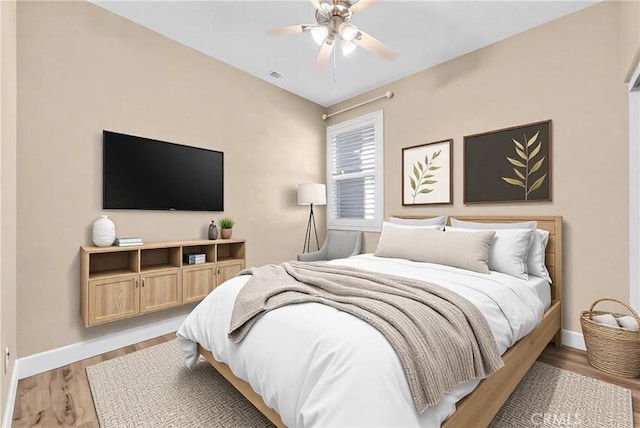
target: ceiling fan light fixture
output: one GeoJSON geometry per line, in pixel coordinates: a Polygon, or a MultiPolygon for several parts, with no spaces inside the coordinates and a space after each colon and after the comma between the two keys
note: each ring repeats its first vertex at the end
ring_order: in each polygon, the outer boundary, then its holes
{"type": "Polygon", "coordinates": [[[325,15],[330,16],[333,6],[332,2],[324,2],[324,1],[319,3],[319,8],[325,15]]]}
{"type": "Polygon", "coordinates": [[[343,40],[350,41],[357,37],[359,31],[358,30],[356,26],[348,22],[345,22],[341,23],[338,30],[340,35],[343,40]]]}
{"type": "Polygon", "coordinates": [[[268,34],[274,35],[310,32],[313,40],[321,47],[315,61],[316,68],[321,69],[325,66],[333,53],[334,65],[335,69],[335,45],[340,41],[342,55],[347,56],[358,48],[360,48],[386,60],[392,60],[397,57],[397,53],[387,45],[349,22],[354,12],[364,10],[380,0],[310,0],[314,7],[315,12],[316,24],[303,24],[286,26],[267,30],[268,34]]]}
{"type": "Polygon", "coordinates": [[[311,35],[315,43],[319,45],[320,46],[323,44],[326,39],[328,35],[328,28],[325,26],[320,26],[316,27],[311,28],[311,35]]]}
{"type": "Polygon", "coordinates": [[[356,50],[357,46],[356,44],[350,41],[345,39],[341,39],[341,51],[343,56],[346,56],[350,54],[354,51],[356,50]]]}

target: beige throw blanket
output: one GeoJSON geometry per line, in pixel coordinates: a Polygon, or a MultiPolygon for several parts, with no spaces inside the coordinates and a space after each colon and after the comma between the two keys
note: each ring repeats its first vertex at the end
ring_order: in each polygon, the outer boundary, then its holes
{"type": "Polygon", "coordinates": [[[406,374],[416,409],[421,413],[458,385],[473,379],[484,378],[495,372],[503,365],[493,336],[486,320],[477,307],[457,294],[434,284],[361,270],[318,263],[287,262],[280,265],[271,265],[245,270],[240,274],[251,274],[252,278],[244,286],[236,298],[228,336],[232,342],[239,344],[259,317],[269,311],[288,304],[316,302],[328,305],[363,319],[380,331],[390,343],[398,355],[406,374]]]}

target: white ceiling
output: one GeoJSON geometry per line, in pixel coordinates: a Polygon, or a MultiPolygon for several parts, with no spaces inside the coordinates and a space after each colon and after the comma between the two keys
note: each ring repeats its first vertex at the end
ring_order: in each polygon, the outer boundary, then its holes
{"type": "Polygon", "coordinates": [[[426,1],[382,0],[370,8],[353,15],[351,22],[393,48],[398,54],[397,60],[385,61],[360,48],[345,58],[338,52],[325,69],[319,70],[314,67],[319,48],[308,33],[269,36],[265,30],[274,27],[315,22],[313,4],[308,0],[255,1],[181,0],[176,1],[124,0],[90,0],[97,5],[286,90],[326,107],[359,94],[488,45],[596,3],[592,0],[518,1],[426,1]],[[285,76],[277,80],[267,74],[274,68],[285,76]]]}

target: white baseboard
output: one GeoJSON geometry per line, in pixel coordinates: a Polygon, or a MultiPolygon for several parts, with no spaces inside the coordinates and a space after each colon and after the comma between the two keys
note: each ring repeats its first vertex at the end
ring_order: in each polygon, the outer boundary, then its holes
{"type": "Polygon", "coordinates": [[[562,338],[563,346],[565,346],[585,351],[586,349],[584,339],[582,334],[572,331],[562,329],[562,338]]]}
{"type": "Polygon", "coordinates": [[[66,346],[26,357],[20,358],[15,361],[11,382],[9,389],[1,427],[12,427],[13,413],[17,391],[18,381],[24,378],[63,366],[117,349],[177,331],[187,315],[182,315],[170,319],[135,328],[66,346]]]}
{"type": "MultiPolygon", "coordinates": [[[[144,326],[70,345],[19,359],[15,362],[14,373],[14,378],[20,379],[70,364],[83,359],[88,358],[159,336],[176,331],[187,316],[183,315],[144,326]]],[[[562,330],[563,345],[581,350],[586,350],[583,334],[568,330],[562,330]]]]}
{"type": "Polygon", "coordinates": [[[176,331],[187,316],[182,315],[170,319],[135,328],[66,346],[26,357],[18,359],[14,371],[18,371],[18,379],[22,379],[33,375],[57,368],[88,358],[176,331]]]}
{"type": "Polygon", "coordinates": [[[14,409],[17,390],[18,381],[17,370],[17,360],[14,364],[14,366],[8,391],[8,395],[6,401],[3,417],[2,423],[0,426],[5,427],[12,427],[13,411],[14,409]]]}
{"type": "MultiPolygon", "coordinates": [[[[144,326],[70,345],[19,359],[15,363],[13,377],[20,379],[70,364],[83,359],[88,358],[159,336],[176,331],[187,316],[185,315],[172,318],[144,326]]],[[[581,350],[586,350],[583,334],[568,330],[562,330],[563,345],[581,350]]]]}

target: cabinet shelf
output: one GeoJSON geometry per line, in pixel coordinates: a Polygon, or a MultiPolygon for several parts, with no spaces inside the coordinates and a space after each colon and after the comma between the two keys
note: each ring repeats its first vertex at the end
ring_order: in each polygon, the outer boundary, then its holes
{"type": "Polygon", "coordinates": [[[229,239],[227,240],[193,240],[154,242],[134,247],[80,247],[81,286],[80,291],[80,310],[85,327],[87,327],[199,301],[221,283],[234,276],[245,267],[245,239],[229,239]],[[206,263],[190,264],[183,261],[184,254],[205,254],[206,263]]]}
{"type": "Polygon", "coordinates": [[[137,273],[128,269],[115,269],[111,270],[96,272],[91,272],[88,279],[92,280],[108,278],[115,278],[135,274],[137,273]]]}
{"type": "Polygon", "coordinates": [[[228,257],[218,257],[218,263],[226,262],[230,262],[238,260],[238,258],[236,257],[226,256],[228,257]]]}
{"type": "Polygon", "coordinates": [[[161,271],[174,269],[178,269],[180,268],[173,265],[165,263],[160,263],[162,264],[155,264],[151,265],[141,266],[140,271],[140,273],[145,273],[161,271]]]}
{"type": "Polygon", "coordinates": [[[208,262],[193,264],[183,263],[182,268],[203,267],[201,266],[215,266],[216,264],[216,263],[206,261],[208,262]]]}

